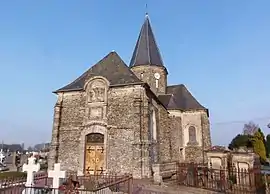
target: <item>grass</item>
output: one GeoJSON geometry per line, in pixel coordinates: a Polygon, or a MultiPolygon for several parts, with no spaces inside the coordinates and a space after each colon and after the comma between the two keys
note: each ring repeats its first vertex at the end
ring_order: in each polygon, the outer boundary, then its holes
{"type": "Polygon", "coordinates": [[[7,179],[17,178],[21,178],[26,177],[27,174],[25,172],[9,171],[7,172],[0,172],[0,180],[7,179]]]}

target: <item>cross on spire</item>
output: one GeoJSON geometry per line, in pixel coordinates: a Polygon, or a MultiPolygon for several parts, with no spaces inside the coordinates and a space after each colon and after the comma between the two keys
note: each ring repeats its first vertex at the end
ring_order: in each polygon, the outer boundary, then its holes
{"type": "Polygon", "coordinates": [[[141,28],[141,30],[134,49],[132,57],[130,63],[130,67],[142,65],[147,65],[160,66],[164,67],[161,55],[156,41],[154,35],[150,22],[150,20],[147,11],[146,14],[144,22],[141,28]]]}

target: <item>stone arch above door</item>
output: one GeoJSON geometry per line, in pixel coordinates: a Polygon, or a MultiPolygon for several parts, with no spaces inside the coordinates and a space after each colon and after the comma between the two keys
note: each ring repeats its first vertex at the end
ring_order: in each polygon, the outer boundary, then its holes
{"type": "Polygon", "coordinates": [[[107,129],[104,125],[98,124],[93,124],[95,125],[86,126],[82,129],[80,137],[80,142],[78,150],[79,154],[79,160],[78,175],[83,175],[84,173],[85,151],[86,139],[86,138],[88,134],[94,133],[98,133],[104,135],[104,169],[106,172],[107,166],[107,129]]]}

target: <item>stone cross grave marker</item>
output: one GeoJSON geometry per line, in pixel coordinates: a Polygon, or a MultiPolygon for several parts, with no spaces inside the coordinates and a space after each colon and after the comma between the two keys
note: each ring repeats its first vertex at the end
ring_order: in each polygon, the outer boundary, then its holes
{"type": "Polygon", "coordinates": [[[0,163],[4,164],[2,163],[4,163],[5,155],[3,154],[3,150],[1,148],[0,153],[0,163]]]}
{"type": "Polygon", "coordinates": [[[28,164],[24,164],[23,167],[23,172],[27,172],[27,178],[25,186],[27,187],[31,187],[33,185],[34,181],[34,172],[38,172],[40,169],[40,165],[39,163],[35,164],[35,162],[36,158],[34,157],[29,157],[28,160],[28,164]]]}
{"type": "Polygon", "coordinates": [[[58,194],[58,189],[60,185],[60,183],[59,179],[62,178],[66,178],[66,171],[61,171],[60,167],[60,163],[55,163],[54,166],[54,170],[49,170],[48,172],[48,176],[49,178],[53,178],[53,188],[57,190],[54,191],[55,194],[58,194]]]}

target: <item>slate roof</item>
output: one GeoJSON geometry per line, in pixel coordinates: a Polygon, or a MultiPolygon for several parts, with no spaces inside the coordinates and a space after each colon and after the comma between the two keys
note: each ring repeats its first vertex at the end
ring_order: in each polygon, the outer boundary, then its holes
{"type": "Polygon", "coordinates": [[[97,76],[102,76],[106,78],[110,83],[110,85],[116,85],[121,84],[125,85],[137,83],[141,83],[141,81],[129,68],[120,57],[116,52],[110,52],[110,53],[97,63],[89,69],[73,82],[55,91],[55,93],[60,92],[72,91],[81,90],[83,89],[86,79],[87,80],[92,77],[97,76]]]}
{"type": "Polygon", "coordinates": [[[161,55],[155,39],[148,15],[146,15],[143,25],[142,25],[140,33],[133,53],[130,63],[129,67],[140,65],[149,65],[164,66],[163,63],[161,55]]]}
{"type": "Polygon", "coordinates": [[[186,111],[189,110],[208,110],[198,102],[183,84],[179,84],[181,85],[176,85],[168,86],[167,89],[167,94],[158,96],[159,99],[164,105],[167,109],[174,109],[186,111]]]}

